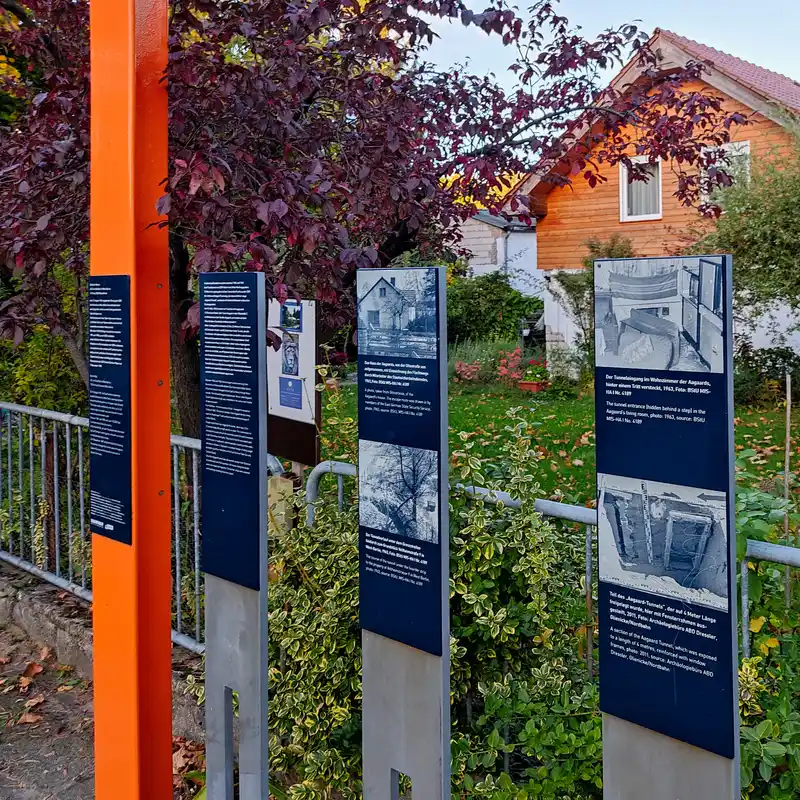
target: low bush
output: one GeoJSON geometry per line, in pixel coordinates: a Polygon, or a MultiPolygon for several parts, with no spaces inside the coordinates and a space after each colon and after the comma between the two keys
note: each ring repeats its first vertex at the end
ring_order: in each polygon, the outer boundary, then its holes
{"type": "Polygon", "coordinates": [[[0,399],[25,405],[82,415],[88,414],[88,397],[86,388],[80,378],[60,337],[52,336],[44,325],[35,327],[19,346],[8,340],[0,340],[0,399]]]}
{"type": "Polygon", "coordinates": [[[800,398],[800,356],[792,348],[780,347],[756,349],[747,343],[742,343],[737,349],[734,355],[734,395],[736,404],[760,407],[774,404],[785,397],[785,385],[787,371],[792,377],[792,393],[795,399],[800,398]]]}
{"type": "Polygon", "coordinates": [[[476,342],[487,342],[519,339],[520,320],[538,316],[544,305],[539,298],[526,296],[511,286],[507,275],[499,271],[476,277],[454,277],[447,290],[447,316],[448,340],[451,344],[469,341],[476,342]]]}
{"type": "Polygon", "coordinates": [[[498,369],[502,360],[508,352],[512,352],[520,345],[515,341],[468,341],[458,341],[448,347],[448,369],[450,379],[465,383],[495,383],[498,378],[498,369]]]}
{"type": "MultiPolygon", "coordinates": [[[[453,793],[458,798],[539,798],[583,800],[601,797],[600,719],[595,685],[587,680],[582,648],[587,620],[582,588],[584,547],[582,532],[553,525],[534,510],[534,499],[542,492],[534,478],[542,456],[536,451],[535,427],[518,409],[509,411],[501,457],[491,462],[481,456],[480,440],[467,432],[460,435],[458,481],[509,491],[523,502],[520,511],[468,499],[462,490],[451,495],[451,657],[453,793]]],[[[334,493],[319,502],[313,530],[302,522],[287,535],[271,537],[270,630],[270,770],[292,777],[291,798],[360,798],[361,702],[360,686],[361,654],[358,614],[358,513],[354,501],[338,512],[334,493]]]]}
{"type": "MultiPolygon", "coordinates": [[[[751,800],[789,800],[800,796],[800,707],[797,699],[800,695],[800,616],[796,580],[790,581],[790,604],[786,602],[786,573],[783,567],[769,562],[751,562],[749,566],[749,633],[753,657],[743,660],[739,672],[739,704],[741,723],[741,758],[742,796],[751,800]]],[[[794,544],[784,540],[784,520],[788,514],[790,532],[796,531],[800,523],[796,495],[792,492],[788,501],[779,496],[784,476],[764,482],[751,469],[758,452],[746,448],[737,454],[736,530],[738,557],[744,556],[747,539],[794,544]]],[[[796,487],[796,477],[790,474],[790,486],[796,487]]]]}

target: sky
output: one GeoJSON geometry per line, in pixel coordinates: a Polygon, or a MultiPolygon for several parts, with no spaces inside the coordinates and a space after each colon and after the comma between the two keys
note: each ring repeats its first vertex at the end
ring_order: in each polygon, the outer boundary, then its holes
{"type": "MultiPolygon", "coordinates": [[[[649,33],[656,27],[664,28],[800,81],[800,48],[796,39],[800,28],[800,3],[796,0],[760,0],[756,3],[739,0],[563,0],[556,9],[574,25],[582,26],[584,36],[591,37],[609,27],[639,20],[638,26],[649,33]]],[[[441,38],[434,43],[426,58],[441,68],[448,68],[469,58],[470,70],[476,74],[494,73],[502,84],[509,88],[514,84],[513,75],[507,72],[507,67],[513,57],[513,50],[505,49],[497,36],[489,37],[479,30],[465,27],[458,22],[452,23],[436,20],[431,23],[441,38]]],[[[467,0],[468,5],[477,11],[489,4],[477,0],[467,0]]],[[[519,6],[521,16],[528,18],[523,10],[529,6],[522,0],[519,6]]]]}

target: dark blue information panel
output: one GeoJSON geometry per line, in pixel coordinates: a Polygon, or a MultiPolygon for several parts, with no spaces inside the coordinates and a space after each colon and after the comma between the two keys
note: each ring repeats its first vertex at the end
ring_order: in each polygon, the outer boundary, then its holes
{"type": "Polygon", "coordinates": [[[131,447],[130,284],[128,275],[91,276],[89,283],[89,385],[90,420],[90,528],[93,533],[105,536],[128,545],[132,544],[131,501],[132,470],[131,447]]]}
{"type": "Polygon", "coordinates": [[[736,758],[738,739],[735,571],[731,300],[731,259],[726,256],[607,260],[595,262],[596,422],[598,502],[600,710],[728,758],[736,758]]]}
{"type": "Polygon", "coordinates": [[[444,326],[444,273],[438,268],[359,270],[358,278],[359,504],[360,527],[360,615],[362,628],[430,653],[441,656],[447,624],[448,481],[446,381],[442,379],[443,361],[446,357],[444,326]]]}
{"type": "Polygon", "coordinates": [[[255,590],[260,588],[267,520],[266,422],[266,310],[263,274],[259,273],[202,274],[200,278],[203,516],[203,572],[255,590]]]}

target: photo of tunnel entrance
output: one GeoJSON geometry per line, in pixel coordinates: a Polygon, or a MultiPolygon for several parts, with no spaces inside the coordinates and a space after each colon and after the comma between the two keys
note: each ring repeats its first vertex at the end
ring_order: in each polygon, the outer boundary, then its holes
{"type": "Polygon", "coordinates": [[[601,579],[629,587],[725,609],[728,605],[727,499],[725,493],[610,475],[598,475],[598,523],[601,579]]]}

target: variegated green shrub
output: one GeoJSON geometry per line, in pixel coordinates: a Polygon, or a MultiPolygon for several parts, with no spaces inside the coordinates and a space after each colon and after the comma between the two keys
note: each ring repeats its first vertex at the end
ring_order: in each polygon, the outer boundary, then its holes
{"type": "MultiPolygon", "coordinates": [[[[452,480],[511,492],[523,505],[517,510],[470,498],[464,489],[451,490],[451,625],[453,753],[453,788],[455,797],[550,798],[559,800],[600,797],[600,726],[594,685],[588,682],[581,647],[587,621],[583,591],[584,533],[544,520],[533,507],[541,492],[535,478],[539,467],[534,425],[517,409],[510,410],[502,455],[490,463],[483,459],[469,434],[462,436],[461,468],[452,480]]],[[[294,530],[271,541],[270,625],[270,756],[273,775],[280,772],[292,798],[360,798],[361,660],[358,609],[357,509],[354,496],[339,513],[334,493],[319,500],[313,529],[301,522],[294,530]]]]}

